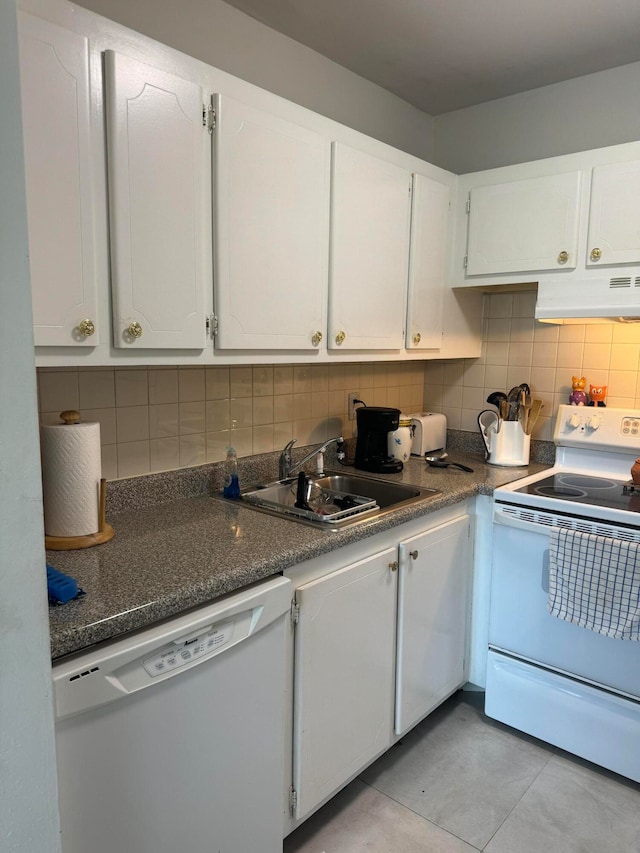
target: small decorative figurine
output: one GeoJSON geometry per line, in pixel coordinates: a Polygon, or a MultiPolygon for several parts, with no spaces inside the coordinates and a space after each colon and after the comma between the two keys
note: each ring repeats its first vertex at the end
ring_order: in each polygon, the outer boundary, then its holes
{"type": "Polygon", "coordinates": [[[589,395],[590,399],[589,406],[605,407],[606,405],[604,401],[607,393],[607,386],[596,386],[590,385],[589,395]]]}
{"type": "Polygon", "coordinates": [[[584,391],[586,383],[586,379],[584,376],[579,378],[573,375],[572,380],[572,391],[569,397],[569,401],[570,405],[579,406],[585,406],[588,402],[588,398],[586,392],[584,391]]]}

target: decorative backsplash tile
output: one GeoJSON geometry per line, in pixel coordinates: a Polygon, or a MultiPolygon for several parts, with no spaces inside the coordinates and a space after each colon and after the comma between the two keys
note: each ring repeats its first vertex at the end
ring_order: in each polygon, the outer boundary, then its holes
{"type": "Polygon", "coordinates": [[[79,409],[83,420],[100,422],[103,474],[108,480],[223,460],[231,444],[240,457],[279,450],[294,436],[301,447],[341,434],[352,437],[356,421],[348,421],[347,394],[354,391],[370,405],[391,405],[409,413],[422,410],[425,366],[423,362],[314,365],[257,365],[223,367],[62,368],[42,368],[38,370],[40,419],[44,423],[58,423],[62,409],[79,409]]]}
{"type": "Polygon", "coordinates": [[[486,396],[494,390],[506,390],[525,381],[530,385],[534,396],[543,400],[544,408],[532,435],[538,439],[551,440],[558,405],[569,402],[572,376],[585,376],[588,384],[608,386],[607,404],[616,407],[640,407],[640,324],[580,324],[550,325],[534,320],[536,292],[486,294],[484,298],[484,320],[482,354],[480,358],[443,362],[426,362],[425,367],[424,409],[446,413],[450,428],[477,432],[477,414],[484,408],[492,408],[486,404],[486,396]]]}
{"type": "Polygon", "coordinates": [[[608,385],[608,405],[640,407],[640,324],[548,325],[534,320],[535,292],[501,293],[485,294],[482,354],[478,359],[314,365],[255,365],[224,367],[61,368],[38,369],[40,419],[44,423],[58,423],[60,411],[77,407],[85,421],[99,421],[101,428],[103,475],[113,479],[222,460],[231,444],[240,456],[273,452],[295,437],[299,446],[320,442],[338,434],[352,437],[356,422],[347,420],[347,392],[356,391],[369,405],[394,406],[408,414],[425,410],[445,412],[449,428],[477,432],[477,417],[489,393],[528,381],[535,396],[543,400],[545,408],[534,431],[534,438],[550,441],[558,405],[568,401],[572,375],[586,376],[587,383],[608,385]]]}

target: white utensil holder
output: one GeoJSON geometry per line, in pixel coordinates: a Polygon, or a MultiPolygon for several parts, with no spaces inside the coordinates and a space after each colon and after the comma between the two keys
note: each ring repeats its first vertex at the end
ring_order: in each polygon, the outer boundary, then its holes
{"type": "Polygon", "coordinates": [[[525,434],[519,421],[502,421],[498,432],[492,430],[488,432],[489,445],[488,464],[505,467],[516,467],[528,465],[530,450],[530,435],[525,434]]]}

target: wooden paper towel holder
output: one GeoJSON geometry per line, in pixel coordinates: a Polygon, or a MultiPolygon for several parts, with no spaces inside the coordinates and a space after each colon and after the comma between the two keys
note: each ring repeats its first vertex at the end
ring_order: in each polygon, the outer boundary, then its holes
{"type": "Polygon", "coordinates": [[[106,522],[106,478],[100,479],[99,504],[99,528],[96,533],[78,536],[62,537],[45,535],[45,546],[47,550],[71,550],[87,548],[109,541],[115,534],[114,530],[111,525],[106,522]]]}

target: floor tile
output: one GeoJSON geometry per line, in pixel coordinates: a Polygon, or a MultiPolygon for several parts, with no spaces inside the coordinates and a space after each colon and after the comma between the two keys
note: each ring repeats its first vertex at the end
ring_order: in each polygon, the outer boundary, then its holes
{"type": "Polygon", "coordinates": [[[284,853],[381,853],[463,853],[478,853],[472,847],[358,780],[355,780],[318,812],[310,818],[284,841],[284,853]]]}
{"type": "Polygon", "coordinates": [[[538,776],[486,848],[486,853],[614,853],[628,853],[640,850],[640,786],[583,762],[559,755],[553,757],[538,776]]]}
{"type": "Polygon", "coordinates": [[[483,698],[461,694],[462,698],[451,700],[428,718],[361,775],[363,780],[403,805],[479,849],[488,842],[553,755],[553,748],[487,719],[477,705],[483,698]]]}

